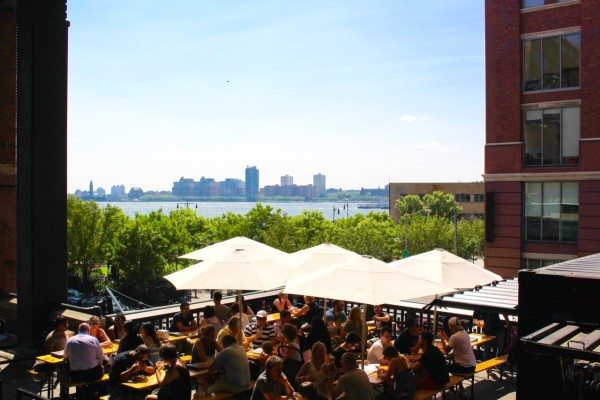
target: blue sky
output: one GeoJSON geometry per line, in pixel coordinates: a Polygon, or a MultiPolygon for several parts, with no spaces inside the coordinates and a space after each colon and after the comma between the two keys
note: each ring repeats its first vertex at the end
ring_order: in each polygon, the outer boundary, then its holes
{"type": "Polygon", "coordinates": [[[293,175],[295,184],[312,184],[312,175],[320,172],[327,176],[327,186],[348,188],[377,187],[392,181],[465,181],[482,179],[485,120],[483,0],[309,1],[236,1],[72,0],[68,2],[69,34],[69,191],[87,187],[90,180],[109,191],[111,185],[140,186],[146,190],[168,189],[182,176],[197,179],[204,176],[222,180],[227,177],[242,178],[246,165],[256,165],[260,171],[260,185],[277,184],[281,175],[293,175]]]}

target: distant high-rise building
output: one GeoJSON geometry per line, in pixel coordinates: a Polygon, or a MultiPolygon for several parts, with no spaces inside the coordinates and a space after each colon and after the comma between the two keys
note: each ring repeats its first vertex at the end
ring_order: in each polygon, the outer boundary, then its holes
{"type": "Polygon", "coordinates": [[[111,188],[111,196],[120,197],[124,197],[126,194],[125,186],[123,185],[113,185],[111,188]]]}
{"type": "Polygon", "coordinates": [[[94,188],[93,181],[90,181],[89,186],[89,195],[91,198],[94,194],[94,188]]]}
{"type": "Polygon", "coordinates": [[[281,182],[280,186],[292,186],[293,184],[293,177],[289,175],[285,174],[287,175],[281,176],[280,181],[281,182]]]}
{"type": "Polygon", "coordinates": [[[323,195],[325,194],[326,190],[326,176],[320,173],[313,175],[313,185],[315,188],[316,192],[318,196],[323,195]]]}
{"type": "Polygon", "coordinates": [[[248,166],[245,170],[245,193],[247,201],[253,201],[257,200],[259,191],[259,169],[255,166],[250,167],[248,166]]]}

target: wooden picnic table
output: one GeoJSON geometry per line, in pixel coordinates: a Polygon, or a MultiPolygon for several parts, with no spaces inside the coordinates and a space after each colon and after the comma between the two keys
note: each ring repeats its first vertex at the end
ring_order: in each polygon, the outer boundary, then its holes
{"type": "Polygon", "coordinates": [[[267,315],[267,322],[270,323],[275,322],[280,320],[280,313],[272,313],[267,315]]]}
{"type": "MultiPolygon", "coordinates": [[[[158,386],[158,382],[157,378],[156,373],[150,374],[152,375],[147,375],[147,379],[142,381],[129,381],[121,382],[121,385],[133,390],[142,391],[150,391],[158,386]]],[[[205,369],[195,370],[190,369],[190,379],[197,379],[210,373],[209,369],[205,369]]],[[[164,378],[164,370],[160,370],[159,372],[164,378]]]]}
{"type": "MultiPolygon", "coordinates": [[[[42,361],[48,364],[56,365],[64,362],[64,356],[62,356],[63,352],[59,351],[60,352],[54,352],[50,354],[40,355],[41,356],[36,356],[36,360],[42,361]]],[[[112,343],[110,346],[102,347],[103,355],[109,355],[117,352],[119,344],[117,343],[112,343]]]]}

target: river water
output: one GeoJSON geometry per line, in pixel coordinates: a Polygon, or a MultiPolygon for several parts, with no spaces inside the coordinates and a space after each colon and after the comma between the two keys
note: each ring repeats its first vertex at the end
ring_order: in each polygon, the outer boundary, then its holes
{"type": "MultiPolygon", "coordinates": [[[[121,208],[129,217],[134,217],[136,213],[145,214],[161,209],[166,214],[180,207],[188,207],[196,211],[197,215],[210,218],[230,212],[245,214],[258,203],[252,202],[191,202],[188,204],[179,202],[98,202],[99,205],[104,206],[108,204],[121,208]]],[[[351,216],[358,214],[367,214],[370,212],[383,212],[387,213],[388,209],[359,209],[357,205],[366,203],[324,202],[264,202],[263,205],[268,205],[276,209],[280,209],[285,213],[291,216],[299,215],[305,210],[312,210],[321,212],[327,219],[332,219],[335,210],[335,219],[351,216]],[[347,209],[344,208],[347,203],[347,209]]]]}

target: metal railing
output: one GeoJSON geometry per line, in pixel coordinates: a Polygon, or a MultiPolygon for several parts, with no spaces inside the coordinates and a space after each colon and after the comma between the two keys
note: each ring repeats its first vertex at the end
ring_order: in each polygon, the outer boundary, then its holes
{"type": "MultiPolygon", "coordinates": [[[[39,395],[26,390],[21,388],[17,388],[16,399],[19,400],[50,400],[47,398],[39,395]]],[[[1,396],[0,400],[2,400],[1,396]]]]}

